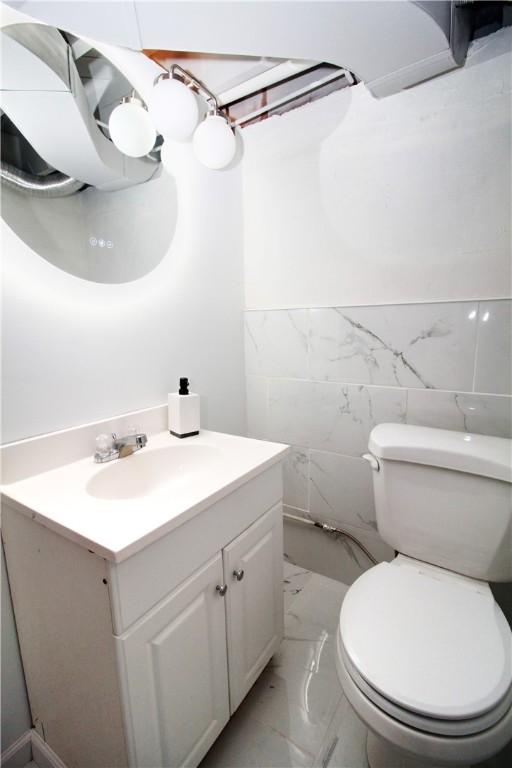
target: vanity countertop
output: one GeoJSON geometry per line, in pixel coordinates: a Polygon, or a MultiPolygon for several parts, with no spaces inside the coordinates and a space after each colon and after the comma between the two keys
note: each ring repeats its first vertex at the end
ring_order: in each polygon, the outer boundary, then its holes
{"type": "Polygon", "coordinates": [[[289,446],[203,430],[198,435],[181,440],[165,432],[151,435],[147,446],[128,457],[103,464],[94,463],[92,456],[2,486],[2,498],[13,508],[110,561],[121,562],[218,501],[264,470],[281,461],[288,451],[289,446]]]}

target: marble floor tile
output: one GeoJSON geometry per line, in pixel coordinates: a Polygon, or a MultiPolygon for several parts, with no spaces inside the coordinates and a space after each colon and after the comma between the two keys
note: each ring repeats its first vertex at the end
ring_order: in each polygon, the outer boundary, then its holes
{"type": "Polygon", "coordinates": [[[366,742],[368,730],[352,709],[345,696],[343,695],[334,717],[323,750],[315,760],[315,765],[320,765],[324,768],[368,768],[366,749],[366,742]]]}
{"type": "Polygon", "coordinates": [[[329,676],[335,674],[335,663],[334,650],[335,646],[332,635],[325,631],[324,635],[316,641],[284,639],[280,648],[269,663],[269,668],[276,670],[285,677],[293,672],[293,668],[299,668],[309,672],[315,672],[329,676]]]}
{"type": "Polygon", "coordinates": [[[334,634],[337,628],[342,600],[348,588],[346,585],[329,578],[313,573],[305,589],[299,595],[285,615],[285,637],[288,639],[317,641],[322,641],[326,633],[330,635],[334,634]]]}
{"type": "Polygon", "coordinates": [[[312,575],[311,571],[292,564],[292,563],[285,561],[284,566],[283,591],[284,591],[284,610],[286,611],[301,592],[312,575]]]}
{"type": "Polygon", "coordinates": [[[298,577],[306,575],[306,574],[311,575],[311,571],[285,559],[283,563],[283,574],[285,579],[290,579],[293,577],[298,577]]]}
{"type": "Polygon", "coordinates": [[[330,673],[309,671],[291,663],[288,667],[267,668],[254,686],[251,692],[251,716],[263,724],[272,727],[313,758],[322,746],[328,727],[343,693],[337,676],[330,673]]]}
{"type": "MultiPolygon", "coordinates": [[[[252,716],[265,724],[274,726],[302,749],[314,755],[320,751],[342,695],[335,667],[333,634],[338,624],[341,603],[347,588],[343,584],[311,572],[308,580],[285,615],[285,639],[281,647],[252,691],[252,716]]],[[[291,568],[287,563],[286,573],[290,574],[291,568]]]]}
{"type": "Polygon", "coordinates": [[[251,692],[248,697],[235,714],[201,763],[199,768],[292,768],[308,768],[312,763],[312,756],[301,749],[273,728],[263,724],[251,717],[251,692]]]}
{"type": "MultiPolygon", "coordinates": [[[[366,753],[367,729],[355,714],[341,690],[335,668],[333,633],[336,628],[341,604],[347,587],[340,583],[285,562],[284,566],[285,580],[297,580],[303,586],[285,616],[286,636],[280,648],[202,762],[200,768],[368,768],[366,753]]],[[[504,768],[509,766],[512,744],[496,756],[482,764],[480,768],[504,768]]]]}

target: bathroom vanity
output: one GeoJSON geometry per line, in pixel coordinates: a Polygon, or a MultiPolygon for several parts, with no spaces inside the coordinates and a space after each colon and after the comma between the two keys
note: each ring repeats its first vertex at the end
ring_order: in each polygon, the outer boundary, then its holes
{"type": "Polygon", "coordinates": [[[183,442],[164,432],[150,437],[147,449],[107,466],[95,465],[90,457],[3,485],[2,532],[34,726],[68,766],[196,767],[281,643],[283,631],[282,574],[282,463],[286,446],[204,431],[183,442]]]}

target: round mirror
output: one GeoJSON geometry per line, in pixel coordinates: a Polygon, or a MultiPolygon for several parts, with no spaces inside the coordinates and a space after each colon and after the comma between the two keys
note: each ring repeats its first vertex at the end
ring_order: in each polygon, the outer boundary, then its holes
{"type": "Polygon", "coordinates": [[[161,169],[159,140],[147,156],[136,158],[123,155],[111,141],[108,130],[109,115],[132,90],[131,84],[112,64],[86,42],[51,27],[35,24],[15,24],[2,29],[2,48],[7,48],[6,65],[2,71],[2,111],[0,119],[2,146],[1,175],[1,215],[8,227],[31,249],[56,267],[77,277],[98,283],[124,283],[139,279],[154,269],[168,252],[175,233],[177,214],[177,195],[175,180],[161,169]]]}
{"type": "Polygon", "coordinates": [[[2,186],[1,201],[1,215],[5,222],[25,244],[53,265],[77,277],[99,283],[121,283],[136,280],[154,269],[169,250],[175,230],[177,213],[176,184],[168,174],[162,173],[159,177],[143,184],[112,192],[102,192],[92,187],[67,197],[53,199],[32,197],[2,186]]]}

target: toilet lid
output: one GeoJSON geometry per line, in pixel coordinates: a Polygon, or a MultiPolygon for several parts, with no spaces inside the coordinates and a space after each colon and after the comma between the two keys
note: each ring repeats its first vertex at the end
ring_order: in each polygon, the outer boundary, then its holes
{"type": "Polygon", "coordinates": [[[343,603],[340,618],[340,633],[347,655],[361,676],[376,690],[389,700],[412,711],[435,718],[458,719],[476,717],[492,709],[506,694],[512,683],[512,633],[487,584],[400,556],[394,563],[382,563],[366,572],[349,588],[343,603]]]}

